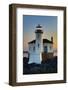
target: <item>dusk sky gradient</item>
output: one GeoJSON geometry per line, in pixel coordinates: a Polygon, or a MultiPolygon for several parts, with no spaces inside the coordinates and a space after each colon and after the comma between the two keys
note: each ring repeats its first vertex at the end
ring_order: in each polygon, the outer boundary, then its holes
{"type": "Polygon", "coordinates": [[[35,33],[36,27],[38,24],[42,25],[43,31],[43,38],[47,38],[47,39],[51,40],[51,36],[53,36],[54,44],[53,46],[56,50],[57,46],[57,16],[37,16],[33,15],[35,16],[31,15],[24,15],[23,18],[23,37],[24,35],[23,40],[23,47],[26,52],[28,49],[28,42],[29,42],[35,39],[35,33]]]}

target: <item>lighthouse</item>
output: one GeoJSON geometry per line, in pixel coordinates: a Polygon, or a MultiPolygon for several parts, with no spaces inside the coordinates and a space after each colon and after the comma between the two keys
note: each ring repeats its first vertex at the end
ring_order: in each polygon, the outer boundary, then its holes
{"type": "Polygon", "coordinates": [[[30,53],[29,59],[29,63],[28,61],[29,65],[31,63],[41,64],[42,59],[43,45],[43,38],[42,40],[43,31],[42,27],[39,23],[36,27],[35,34],[35,40],[29,43],[29,55],[30,53]]]}
{"type": "Polygon", "coordinates": [[[42,40],[43,31],[42,27],[39,23],[38,26],[37,25],[35,33],[36,35],[36,41],[35,45],[36,49],[36,53],[40,54],[43,50],[43,38],[42,40]]]}

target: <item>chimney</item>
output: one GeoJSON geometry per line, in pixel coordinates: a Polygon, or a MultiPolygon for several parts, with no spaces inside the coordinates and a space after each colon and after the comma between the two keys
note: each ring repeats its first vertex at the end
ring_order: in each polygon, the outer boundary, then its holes
{"type": "Polygon", "coordinates": [[[51,41],[53,42],[53,37],[51,37],[51,41]]]}

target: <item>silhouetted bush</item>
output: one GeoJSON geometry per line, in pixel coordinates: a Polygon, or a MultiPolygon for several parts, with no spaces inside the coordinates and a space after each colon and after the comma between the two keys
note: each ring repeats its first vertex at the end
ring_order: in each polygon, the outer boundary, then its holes
{"type": "Polygon", "coordinates": [[[53,57],[55,58],[49,59],[45,62],[40,64],[32,63],[33,64],[28,64],[28,59],[24,58],[26,59],[23,59],[27,61],[24,61],[23,68],[23,74],[37,74],[50,73],[57,73],[57,57],[53,57]]]}
{"type": "Polygon", "coordinates": [[[28,64],[29,58],[25,57],[24,56],[23,61],[24,64],[28,64]]]}

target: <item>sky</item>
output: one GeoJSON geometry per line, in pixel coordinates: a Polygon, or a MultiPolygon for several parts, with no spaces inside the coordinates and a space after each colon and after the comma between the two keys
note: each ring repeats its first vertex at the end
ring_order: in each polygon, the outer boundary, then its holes
{"type": "Polygon", "coordinates": [[[43,38],[45,38],[51,40],[52,35],[53,37],[54,44],[53,45],[54,49],[57,49],[57,16],[37,16],[33,15],[35,16],[31,15],[24,15],[23,18],[23,45],[24,51],[28,51],[28,42],[29,42],[35,39],[35,33],[36,27],[39,23],[42,27],[43,29],[43,38]]]}

